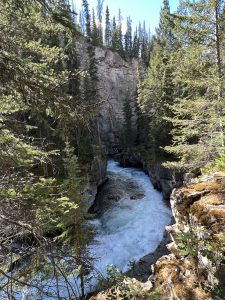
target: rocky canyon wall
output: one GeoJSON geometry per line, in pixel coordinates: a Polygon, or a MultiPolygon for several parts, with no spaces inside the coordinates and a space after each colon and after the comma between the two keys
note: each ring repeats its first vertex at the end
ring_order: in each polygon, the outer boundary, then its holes
{"type": "MultiPolygon", "coordinates": [[[[96,47],[95,45],[94,49],[98,80],[97,85],[99,108],[98,123],[101,140],[107,154],[114,154],[119,140],[120,133],[122,132],[124,124],[124,115],[123,108],[125,99],[128,93],[130,97],[130,102],[133,113],[132,121],[135,127],[136,115],[135,107],[136,103],[136,96],[138,80],[138,72],[144,72],[144,67],[138,59],[132,58],[123,59],[118,53],[104,47],[96,47]]],[[[76,46],[77,52],[81,69],[85,70],[88,57],[88,48],[90,45],[85,38],[81,38],[77,41],[76,46]]]]}

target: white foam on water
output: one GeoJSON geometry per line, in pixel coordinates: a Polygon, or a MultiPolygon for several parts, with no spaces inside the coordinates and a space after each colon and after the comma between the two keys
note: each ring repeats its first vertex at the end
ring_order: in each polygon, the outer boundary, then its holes
{"type": "MultiPolygon", "coordinates": [[[[105,212],[101,217],[89,222],[95,226],[97,232],[95,237],[95,241],[89,246],[90,256],[98,259],[94,260],[94,269],[106,276],[107,265],[112,264],[119,268],[123,272],[127,270],[129,261],[138,260],[145,255],[155,250],[162,239],[165,227],[170,222],[171,216],[171,211],[164,203],[160,192],[156,191],[151,183],[149,178],[143,171],[132,168],[121,168],[117,162],[111,160],[108,162],[107,171],[117,178],[123,180],[131,180],[139,186],[144,195],[142,199],[132,200],[127,196],[119,201],[112,207],[105,212]]],[[[35,293],[33,288],[29,288],[21,291],[15,299],[22,300],[35,299],[30,294],[35,293]]],[[[89,283],[85,287],[85,292],[94,291],[97,281],[96,274],[88,274],[89,283]]],[[[67,290],[62,278],[60,280],[60,294],[63,300],[68,298],[67,290]]],[[[80,294],[80,280],[78,277],[75,282],[73,278],[69,278],[69,282],[74,289],[78,288],[77,293],[80,294]]],[[[44,286],[50,283],[53,287],[52,294],[56,293],[54,287],[56,284],[53,278],[53,281],[49,280],[41,283],[44,286]]],[[[54,299],[51,297],[43,296],[42,299],[47,300],[54,299]]]]}
{"type": "Polygon", "coordinates": [[[129,261],[137,260],[149,253],[155,250],[162,239],[165,227],[170,222],[171,216],[171,211],[165,204],[162,198],[162,194],[155,190],[148,177],[143,171],[132,168],[121,168],[117,162],[111,160],[108,162],[107,171],[112,173],[124,179],[131,179],[139,185],[144,192],[144,196],[142,199],[132,200],[128,198],[124,198],[115,204],[115,206],[107,210],[95,225],[97,229],[97,234],[95,238],[96,243],[90,246],[91,255],[100,258],[95,263],[95,268],[105,275],[106,271],[106,265],[113,264],[123,271],[127,271],[129,261]]]}

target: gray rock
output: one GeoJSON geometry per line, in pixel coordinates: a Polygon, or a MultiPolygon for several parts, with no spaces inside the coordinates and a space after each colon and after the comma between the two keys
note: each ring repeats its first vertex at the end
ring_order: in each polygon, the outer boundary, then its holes
{"type": "MultiPolygon", "coordinates": [[[[133,112],[133,126],[135,126],[137,117],[135,110],[135,102],[139,72],[145,73],[145,68],[139,59],[124,59],[116,52],[114,52],[104,47],[95,47],[95,57],[97,68],[97,72],[98,79],[97,88],[99,96],[99,111],[98,122],[101,139],[102,144],[105,146],[105,150],[107,154],[114,154],[118,146],[120,134],[124,125],[123,107],[127,92],[129,89],[130,97],[130,101],[133,112]]],[[[81,69],[83,72],[87,68],[88,54],[87,50],[89,45],[85,38],[80,37],[76,42],[76,47],[81,69]]]]}

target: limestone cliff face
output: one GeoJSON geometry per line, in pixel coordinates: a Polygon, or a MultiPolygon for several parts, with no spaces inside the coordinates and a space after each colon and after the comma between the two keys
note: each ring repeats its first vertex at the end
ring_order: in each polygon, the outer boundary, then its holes
{"type": "MultiPolygon", "coordinates": [[[[86,192],[87,200],[87,209],[90,208],[94,201],[99,186],[103,183],[106,178],[106,157],[103,155],[115,154],[119,141],[120,135],[123,131],[124,119],[124,114],[123,109],[125,98],[129,92],[130,98],[130,102],[133,113],[133,125],[135,128],[136,120],[136,95],[138,79],[138,71],[142,70],[144,73],[143,67],[138,59],[128,59],[126,60],[117,53],[110,50],[105,47],[97,47],[90,44],[86,38],[82,37],[78,37],[75,43],[76,51],[78,58],[80,69],[84,76],[88,68],[88,64],[90,60],[90,48],[94,59],[97,72],[97,76],[96,89],[98,93],[98,99],[94,101],[98,103],[98,128],[101,145],[104,153],[96,154],[88,172],[88,176],[87,180],[88,184],[88,188],[86,192]]],[[[82,75],[80,84],[82,91],[83,79],[84,77],[82,75]]]]}
{"type": "MultiPolygon", "coordinates": [[[[138,59],[124,59],[116,52],[114,52],[104,47],[94,47],[95,59],[96,63],[98,80],[96,89],[97,88],[99,96],[99,130],[102,143],[106,149],[106,153],[109,154],[116,152],[112,149],[118,145],[119,136],[124,124],[124,118],[123,109],[124,101],[128,91],[130,96],[130,101],[133,113],[133,124],[135,124],[136,117],[135,108],[135,103],[138,79],[138,72],[141,70],[142,73],[144,68],[138,59]]],[[[78,55],[80,64],[82,70],[85,70],[88,57],[88,48],[90,45],[85,38],[80,38],[76,45],[78,55]]]]}
{"type": "Polygon", "coordinates": [[[103,143],[107,146],[112,145],[116,145],[118,143],[119,133],[122,131],[124,122],[123,109],[124,102],[127,92],[129,92],[134,117],[133,122],[134,123],[136,118],[135,113],[135,101],[138,77],[138,59],[131,59],[130,61],[126,61],[121,58],[119,54],[106,49],[96,48],[96,57],[98,69],[99,87],[100,95],[102,99],[103,103],[100,107],[99,118],[99,127],[103,143]]]}

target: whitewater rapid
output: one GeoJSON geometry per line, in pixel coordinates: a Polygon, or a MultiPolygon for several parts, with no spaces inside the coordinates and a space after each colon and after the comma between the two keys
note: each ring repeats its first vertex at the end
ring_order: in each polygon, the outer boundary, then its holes
{"type": "Polygon", "coordinates": [[[171,215],[171,211],[165,204],[161,193],[155,190],[148,176],[141,170],[133,168],[122,168],[116,161],[108,160],[107,171],[110,176],[114,175],[124,180],[133,180],[140,188],[144,194],[142,199],[132,200],[127,196],[118,201],[114,206],[109,209],[98,219],[92,222],[95,225],[97,233],[95,239],[95,243],[90,246],[90,254],[99,259],[94,264],[96,269],[105,274],[107,265],[112,264],[119,268],[123,272],[127,270],[130,261],[138,260],[145,255],[152,252],[156,249],[163,237],[165,226],[170,223],[171,215]]]}
{"type": "MultiPolygon", "coordinates": [[[[113,265],[118,268],[123,272],[129,268],[129,262],[133,262],[152,252],[156,249],[163,237],[165,226],[170,223],[171,216],[171,212],[164,202],[161,193],[155,190],[148,176],[141,170],[133,168],[121,168],[117,162],[111,160],[108,161],[107,170],[109,181],[113,179],[120,186],[119,190],[116,186],[114,191],[108,191],[114,195],[121,191],[121,185],[123,193],[123,182],[124,184],[124,192],[121,197],[112,203],[101,215],[101,216],[89,222],[95,227],[96,233],[94,240],[88,247],[88,251],[91,258],[93,270],[85,276],[84,281],[85,282],[84,289],[85,294],[96,290],[96,286],[107,274],[107,265],[113,265]]],[[[81,281],[77,272],[77,276],[71,275],[66,280],[62,277],[58,277],[58,284],[55,277],[50,274],[42,279],[43,272],[41,271],[31,278],[30,283],[41,281],[41,286],[46,295],[39,296],[39,290],[31,286],[26,286],[19,290],[15,299],[20,300],[40,299],[47,300],[58,299],[60,294],[61,299],[71,299],[70,295],[81,296],[81,281]],[[60,285],[60,290],[55,288],[60,285]],[[50,291],[51,295],[47,295],[50,291]]],[[[5,299],[3,293],[3,298],[0,296],[1,299],[5,299]]],[[[107,188],[105,193],[108,194],[107,188]]]]}

